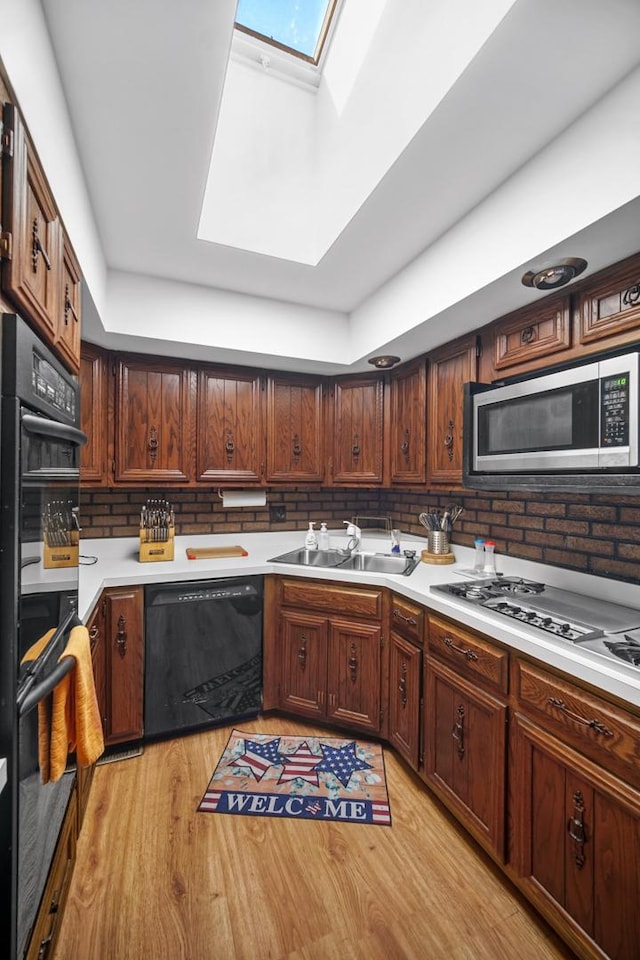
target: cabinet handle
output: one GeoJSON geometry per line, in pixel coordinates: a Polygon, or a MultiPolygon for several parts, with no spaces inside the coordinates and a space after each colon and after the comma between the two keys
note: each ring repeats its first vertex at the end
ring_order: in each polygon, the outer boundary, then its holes
{"type": "Polygon", "coordinates": [[[36,216],[33,221],[32,234],[32,263],[33,273],[37,272],[38,264],[38,255],[41,255],[45,263],[46,269],[50,272],[52,265],[46,250],[43,245],[39,235],[39,223],[36,216]]]}
{"type": "Polygon", "coordinates": [[[447,450],[447,456],[450,462],[453,460],[454,450],[453,452],[454,438],[453,432],[454,430],[454,423],[451,419],[448,422],[448,432],[445,437],[444,441],[444,445],[447,450]]]}
{"type": "Polygon", "coordinates": [[[415,618],[411,617],[407,617],[402,614],[398,609],[394,608],[392,612],[393,617],[397,619],[401,620],[411,626],[417,626],[417,622],[415,618]]]}
{"type": "Polygon", "coordinates": [[[547,704],[563,712],[566,716],[580,724],[588,727],[594,730],[596,734],[609,738],[613,736],[613,732],[600,721],[596,719],[587,720],[569,709],[562,699],[553,697],[547,698],[547,704]]]}
{"type": "Polygon", "coordinates": [[[230,463],[233,457],[235,450],[235,444],[233,438],[233,433],[229,427],[227,430],[227,438],[224,445],[227,461],[230,463]]]}
{"type": "Polygon", "coordinates": [[[148,443],[148,449],[150,457],[153,465],[157,457],[158,444],[157,433],[155,426],[152,426],[150,432],[148,443]]]}
{"type": "Polygon", "coordinates": [[[120,655],[123,659],[127,651],[126,650],[127,635],[126,630],[127,621],[125,616],[121,614],[118,619],[118,630],[116,634],[116,644],[120,655]]]}
{"type": "Polygon", "coordinates": [[[470,661],[477,661],[479,656],[472,650],[456,646],[451,637],[445,636],[441,638],[443,643],[452,651],[461,655],[470,661]]]}
{"type": "Polygon", "coordinates": [[[354,458],[358,458],[360,454],[361,450],[359,443],[359,435],[355,434],[353,438],[352,449],[352,454],[354,458]]]}
{"type": "Polygon", "coordinates": [[[622,298],[622,302],[625,307],[633,307],[640,303],[640,282],[639,281],[624,291],[622,298]]]}
{"type": "Polygon", "coordinates": [[[302,639],[300,648],[297,657],[300,664],[300,669],[304,670],[306,666],[307,654],[306,647],[307,639],[306,637],[302,639]]]}
{"type": "Polygon", "coordinates": [[[295,459],[299,459],[301,455],[302,451],[299,435],[295,434],[293,438],[292,452],[295,459]]]}
{"type": "Polygon", "coordinates": [[[402,443],[400,448],[402,453],[404,457],[408,458],[409,454],[410,444],[410,433],[408,429],[405,429],[404,434],[404,439],[402,443]]]}
{"type": "Polygon", "coordinates": [[[89,630],[90,650],[92,654],[98,644],[100,637],[100,632],[98,627],[95,623],[89,630]]]}
{"type": "Polygon", "coordinates": [[[406,708],[407,702],[407,683],[406,679],[407,673],[407,663],[403,660],[401,664],[401,672],[398,689],[399,690],[401,703],[403,708],[406,708]]]}
{"type": "Polygon", "coordinates": [[[53,928],[46,939],[41,940],[37,956],[37,960],[46,960],[49,954],[49,950],[51,946],[52,941],[55,928],[55,924],[53,928]]]}
{"type": "Polygon", "coordinates": [[[65,325],[68,325],[68,321],[69,313],[71,313],[76,323],[79,321],[78,315],[69,296],[69,286],[67,283],[65,286],[64,311],[64,321],[65,325]]]}
{"type": "Polygon", "coordinates": [[[535,340],[536,336],[536,331],[534,326],[531,325],[524,328],[521,332],[521,344],[528,344],[535,340]]]}
{"type": "Polygon", "coordinates": [[[357,677],[357,673],[358,663],[356,655],[357,651],[356,643],[352,643],[351,645],[349,661],[348,662],[348,667],[350,674],[351,683],[355,684],[357,677]]]}
{"type": "Polygon", "coordinates": [[[587,840],[585,823],[584,822],[584,798],[582,792],[578,790],[573,795],[574,810],[573,815],[569,818],[567,828],[569,836],[574,844],[574,858],[577,869],[582,869],[585,863],[585,845],[587,840]]]}
{"type": "Polygon", "coordinates": [[[460,759],[462,759],[465,753],[464,740],[464,720],[465,714],[464,707],[461,703],[457,709],[456,714],[457,718],[452,731],[452,737],[457,743],[457,752],[460,759]]]}

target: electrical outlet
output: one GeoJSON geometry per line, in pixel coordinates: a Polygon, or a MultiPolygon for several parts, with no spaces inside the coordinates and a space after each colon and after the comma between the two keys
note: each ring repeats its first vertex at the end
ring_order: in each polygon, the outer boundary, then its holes
{"type": "Polygon", "coordinates": [[[269,510],[270,522],[276,523],[285,522],[286,520],[286,506],[281,504],[270,504],[269,510]]]}

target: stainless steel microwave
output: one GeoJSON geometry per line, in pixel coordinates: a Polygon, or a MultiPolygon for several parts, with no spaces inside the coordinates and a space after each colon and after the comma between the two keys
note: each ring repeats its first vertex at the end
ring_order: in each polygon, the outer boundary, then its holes
{"type": "Polygon", "coordinates": [[[465,486],[492,489],[521,487],[592,492],[615,490],[637,494],[640,488],[639,435],[639,390],[640,346],[614,355],[601,356],[500,384],[469,383],[465,387],[464,432],[465,450],[463,474],[465,486]]]}

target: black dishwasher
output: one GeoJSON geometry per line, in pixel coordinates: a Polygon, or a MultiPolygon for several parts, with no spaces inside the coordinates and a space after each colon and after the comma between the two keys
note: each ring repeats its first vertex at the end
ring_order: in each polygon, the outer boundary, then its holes
{"type": "Polygon", "coordinates": [[[144,727],[146,740],[257,716],[261,707],[262,675],[262,619],[263,579],[258,576],[149,586],[145,588],[145,686],[144,727]]]}

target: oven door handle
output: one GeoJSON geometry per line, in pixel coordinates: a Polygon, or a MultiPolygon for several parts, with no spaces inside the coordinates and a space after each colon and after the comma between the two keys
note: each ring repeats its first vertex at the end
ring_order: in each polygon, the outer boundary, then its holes
{"type": "Polygon", "coordinates": [[[17,695],[18,714],[20,718],[25,716],[52,692],[57,685],[75,666],[75,661],[73,657],[65,657],[61,659],[46,678],[38,684],[37,676],[44,667],[52,652],[56,647],[61,635],[66,634],[75,626],[82,625],[75,611],[71,611],[69,615],[54,633],[47,646],[33,664],[30,672],[21,685],[17,695]]]}
{"type": "Polygon", "coordinates": [[[60,440],[65,440],[79,447],[84,446],[87,442],[86,434],[82,431],[72,426],[60,422],[37,416],[31,414],[23,413],[21,419],[22,426],[27,432],[44,436],[48,438],[60,440]]]}

